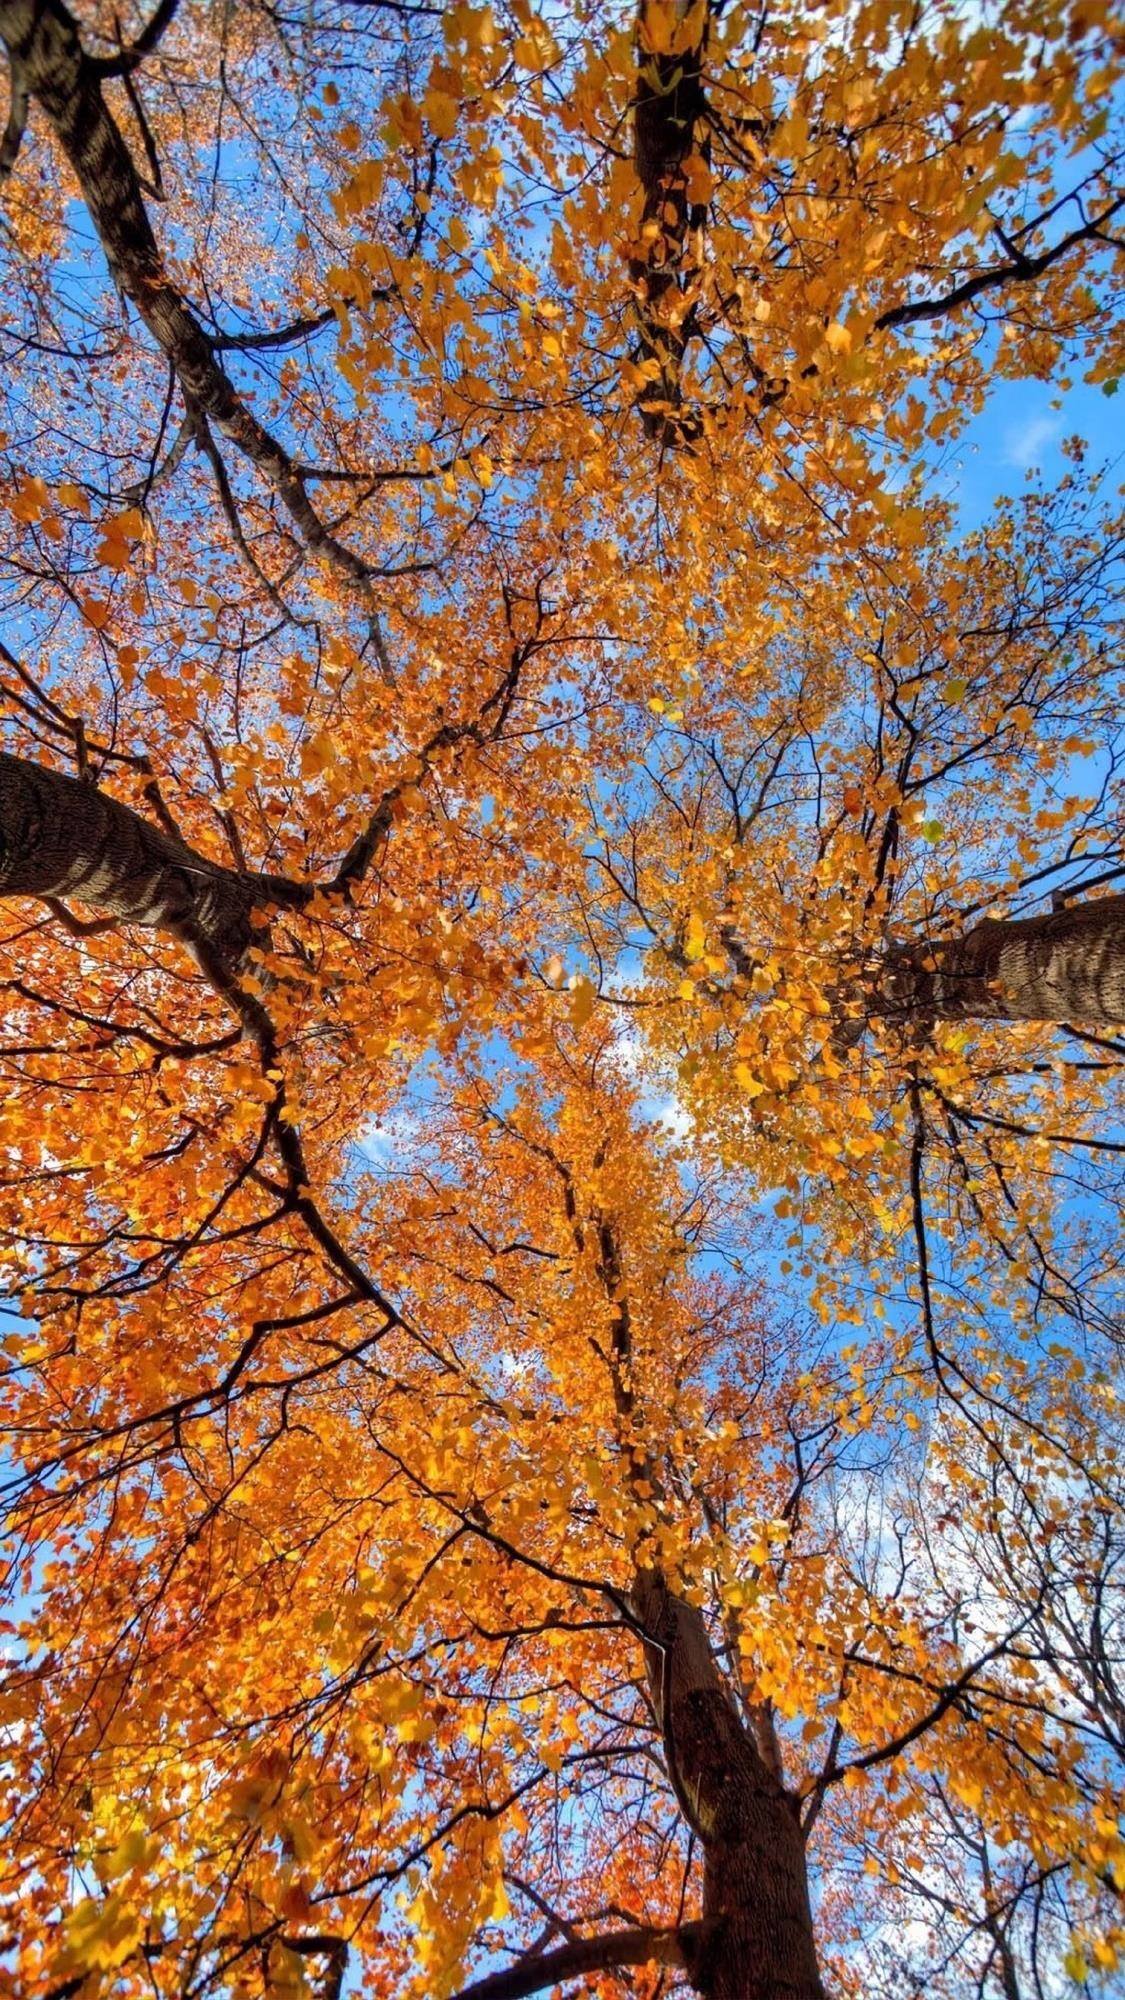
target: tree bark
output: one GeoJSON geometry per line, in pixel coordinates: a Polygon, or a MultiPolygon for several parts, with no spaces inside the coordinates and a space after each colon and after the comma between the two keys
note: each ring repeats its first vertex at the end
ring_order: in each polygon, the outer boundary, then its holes
{"type": "Polygon", "coordinates": [[[90,783],[0,751],[0,897],[21,895],[49,899],[67,899],[110,912],[125,922],[168,931],[229,972],[235,969],[252,940],[252,913],[256,905],[281,898],[282,885],[268,877],[239,873],[211,861],[90,783]]]}
{"type": "Polygon", "coordinates": [[[698,1992],[707,2000],[825,2000],[815,1950],[804,1841],[796,1803],[761,1756],[716,1665],[701,1612],[674,1594],[658,1571],[642,1569],[637,1576],[633,1599],[646,1631],[646,1668],[651,1694],[662,1725],[669,1768],[682,1809],[700,1839],[704,1856],[703,1921],[698,1949],[687,1969],[698,1992]]]}
{"type": "Polygon", "coordinates": [[[634,163],[644,194],[637,248],[629,263],[636,296],[639,331],[638,360],[654,364],[658,372],[639,394],[638,404],[646,434],[670,448],[690,443],[698,430],[698,418],[683,414],[682,367],[694,320],[694,296],[700,277],[700,257],[708,205],[690,194],[688,164],[695,154],[706,161],[710,148],[702,70],[709,25],[709,7],[703,8],[696,40],[673,53],[647,47],[647,4],[642,0],[637,15],[638,68],[633,107],[634,163]]]}
{"type": "Polygon", "coordinates": [[[657,1964],[684,1967],[694,1948],[699,1926],[689,1924],[670,1929],[647,1927],[576,1938],[553,1950],[529,1953],[523,1960],[472,1983],[453,1996],[453,2000],[518,2000],[586,1974],[634,1965],[657,1964]]]}
{"type": "Polygon", "coordinates": [[[1083,1023],[1110,1027],[1125,1024],[1125,893],[1075,903],[1036,917],[1014,920],[985,919],[959,939],[925,948],[910,945],[888,956],[871,1013],[927,1019],[985,1019],[1083,1023]]]}

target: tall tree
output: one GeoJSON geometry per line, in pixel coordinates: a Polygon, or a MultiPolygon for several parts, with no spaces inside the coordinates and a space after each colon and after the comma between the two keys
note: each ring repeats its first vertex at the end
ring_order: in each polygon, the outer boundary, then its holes
{"type": "Polygon", "coordinates": [[[1032,486],[966,535],[939,489],[941,460],[1003,379],[1115,386],[1121,363],[1121,40],[1092,5],[757,7],[734,0],[299,7],[164,0],[153,9],[0,0],[10,108],[1,148],[0,641],[0,1258],[4,1264],[5,1968],[26,1995],[371,1993],[499,2000],[562,1986],[754,2000],[832,1993],[1017,1995],[1113,1971],[1124,1944],[1120,1686],[1119,1099],[1125,946],[1119,789],[1121,512],[1078,442],[1054,491],[1032,486]]]}

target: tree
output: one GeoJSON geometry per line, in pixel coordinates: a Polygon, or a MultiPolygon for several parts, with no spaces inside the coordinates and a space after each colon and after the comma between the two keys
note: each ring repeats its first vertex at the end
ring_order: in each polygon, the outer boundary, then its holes
{"type": "Polygon", "coordinates": [[[562,1986],[754,2000],[833,1993],[1023,1995],[1114,1971],[1122,1927],[1117,1141],[1125,939],[1118,756],[1122,516],[1078,442],[1055,490],[1032,487],[965,535],[938,489],[942,459],[1004,378],[1116,385],[1121,359],[1120,39],[1086,0],[963,18],[938,8],[796,9],[642,0],[640,6],[160,4],[150,13],[19,0],[0,6],[11,101],[4,141],[0,922],[5,1005],[0,1206],[6,1293],[6,1954],[28,1995],[381,1992],[499,2000],[562,1986]]]}

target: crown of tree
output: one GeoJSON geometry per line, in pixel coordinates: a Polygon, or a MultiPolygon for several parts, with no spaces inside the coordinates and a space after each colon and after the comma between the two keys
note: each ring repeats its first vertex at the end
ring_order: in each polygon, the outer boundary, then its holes
{"type": "Polygon", "coordinates": [[[9,108],[0,147],[0,1236],[4,1621],[0,1988],[31,1999],[515,2000],[535,1992],[719,2000],[1037,2000],[1113,1979],[1125,1938],[1120,1099],[1125,1013],[1120,637],[1125,519],[1105,438],[1066,440],[1059,476],[967,509],[962,459],[1029,381],[1066,428],[1068,397],[1114,396],[1125,357],[1125,40],[1103,0],[495,0],[0,1],[9,108]]]}

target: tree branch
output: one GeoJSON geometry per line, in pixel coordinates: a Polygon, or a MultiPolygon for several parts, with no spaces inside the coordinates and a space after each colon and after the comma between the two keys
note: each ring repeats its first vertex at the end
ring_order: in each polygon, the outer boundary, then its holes
{"type": "MultiPolygon", "coordinates": [[[[221,333],[214,335],[213,344],[217,350],[236,350],[243,351],[276,349],[295,344],[336,322],[336,313],[330,306],[317,314],[296,320],[276,329],[244,334],[221,333]]],[[[393,295],[388,291],[372,296],[387,299],[393,295]]]]}
{"type": "Polygon", "coordinates": [[[171,832],[158,827],[92,783],[0,751],[0,896],[30,895],[53,905],[65,899],[111,911],[118,920],[170,932],[188,944],[211,975],[215,961],[235,969],[252,942],[254,909],[272,903],[298,908],[310,902],[316,887],[265,874],[241,874],[207,858],[171,832]]]}
{"type": "Polygon", "coordinates": [[[126,77],[155,49],[178,10],[179,0],[161,0],[144,28],[128,48],[123,48],[115,56],[95,59],[97,70],[102,77],[126,77]]]}
{"type": "Polygon", "coordinates": [[[370,622],[376,619],[375,570],[329,528],[310,499],[305,479],[289,451],[267,430],[242,397],[218,360],[214,344],[169,274],[149,220],[135,163],[101,91],[105,69],[83,49],[77,24],[61,0],[0,0],[0,33],[14,71],[26,80],[26,90],[40,103],[72,167],[118,288],[132,303],[176,373],[188,407],[197,409],[246,457],[286,509],[306,547],[343,578],[358,597],[370,622]]]}
{"type": "Polygon", "coordinates": [[[672,1930],[648,1927],[578,1939],[552,1951],[531,1957],[461,1989],[451,2000],[518,2000],[566,1980],[619,1967],[654,1963],[688,1969],[696,1957],[704,1928],[700,1923],[689,1923],[672,1930]]]}
{"type": "Polygon", "coordinates": [[[875,328],[881,330],[941,317],[969,303],[981,294],[1014,282],[1028,282],[1040,276],[1076,246],[1087,241],[1103,240],[1105,227],[1125,206],[1125,195],[1121,195],[1094,218],[1035,256],[1018,251],[1008,262],[977,273],[944,294],[889,309],[876,319],[875,328]]]}

